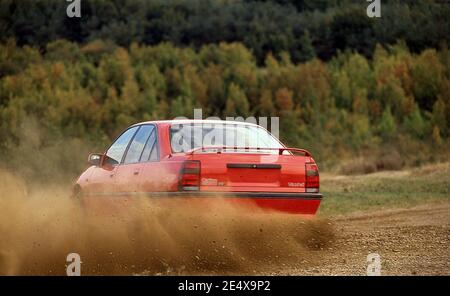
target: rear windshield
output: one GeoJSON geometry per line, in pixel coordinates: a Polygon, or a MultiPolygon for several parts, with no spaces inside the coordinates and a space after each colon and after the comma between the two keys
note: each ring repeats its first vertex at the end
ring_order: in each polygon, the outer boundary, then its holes
{"type": "Polygon", "coordinates": [[[250,148],[281,148],[283,147],[277,139],[266,130],[258,126],[238,124],[173,124],[170,129],[170,137],[172,150],[174,153],[185,152],[198,147],[209,147],[214,146],[221,147],[225,146],[229,147],[250,148]]]}

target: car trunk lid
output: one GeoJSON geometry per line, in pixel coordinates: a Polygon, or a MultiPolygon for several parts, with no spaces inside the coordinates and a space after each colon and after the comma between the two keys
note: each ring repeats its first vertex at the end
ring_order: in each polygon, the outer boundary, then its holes
{"type": "Polygon", "coordinates": [[[249,151],[227,152],[219,151],[213,152],[207,151],[205,152],[192,154],[192,159],[201,162],[200,179],[200,190],[205,191],[260,191],[283,192],[305,192],[306,177],[305,170],[305,164],[312,161],[310,155],[295,155],[288,152],[280,153],[269,153],[262,151],[249,151]]]}

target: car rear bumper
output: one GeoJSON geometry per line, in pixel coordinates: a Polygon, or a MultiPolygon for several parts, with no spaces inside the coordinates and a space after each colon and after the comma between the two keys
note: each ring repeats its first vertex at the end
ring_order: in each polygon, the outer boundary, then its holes
{"type": "Polygon", "coordinates": [[[191,192],[175,192],[155,193],[149,194],[154,197],[163,196],[169,197],[170,200],[189,200],[193,203],[202,204],[201,200],[208,200],[209,202],[213,202],[218,199],[228,202],[235,205],[246,206],[249,210],[254,209],[258,209],[272,212],[274,211],[294,214],[315,215],[319,207],[322,197],[322,193],[293,193],[271,192],[218,192],[195,191],[191,192]]]}
{"type": "Polygon", "coordinates": [[[283,199],[305,199],[309,200],[314,199],[319,199],[319,201],[323,197],[321,193],[295,193],[273,192],[220,192],[198,191],[184,191],[182,192],[153,192],[148,194],[149,196],[156,197],[160,196],[175,197],[212,197],[216,196],[221,197],[230,197],[234,198],[238,197],[243,198],[260,198],[283,199]]]}
{"type": "Polygon", "coordinates": [[[208,209],[208,205],[225,202],[238,206],[243,206],[250,210],[255,209],[296,214],[314,215],[318,209],[323,195],[319,193],[297,193],[275,192],[220,192],[198,191],[185,191],[183,192],[163,192],[105,193],[89,194],[84,196],[87,203],[103,200],[103,202],[108,201],[117,201],[117,198],[127,200],[134,197],[148,197],[155,202],[164,204],[168,203],[186,206],[197,206],[201,209],[208,209]],[[100,199],[94,197],[102,197],[113,197],[106,199],[100,199]]]}

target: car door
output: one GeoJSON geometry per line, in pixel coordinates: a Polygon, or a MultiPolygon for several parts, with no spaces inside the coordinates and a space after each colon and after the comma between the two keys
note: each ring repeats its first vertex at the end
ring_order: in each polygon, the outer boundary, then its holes
{"type": "Polygon", "coordinates": [[[114,194],[115,190],[115,175],[130,142],[139,127],[131,127],[123,132],[111,145],[106,152],[101,164],[93,169],[93,172],[89,179],[88,189],[89,195],[103,195],[114,194]]]}
{"type": "Polygon", "coordinates": [[[85,207],[91,209],[89,210],[96,214],[109,214],[117,212],[118,201],[121,202],[116,196],[116,186],[115,182],[116,174],[128,147],[139,127],[135,126],[124,131],[113,143],[108,149],[102,159],[100,165],[94,168],[89,180],[87,187],[87,192],[88,194],[83,197],[83,203],[85,207]]]}
{"type": "Polygon", "coordinates": [[[146,145],[155,129],[153,124],[144,124],[139,127],[139,129],[135,134],[126,152],[122,162],[116,169],[115,178],[115,190],[117,194],[125,196],[131,196],[138,192],[139,188],[138,188],[141,170],[144,164],[141,160],[142,155],[144,154],[146,145]]]}
{"type": "Polygon", "coordinates": [[[141,156],[141,160],[143,163],[140,179],[140,191],[150,196],[152,192],[161,192],[173,190],[173,184],[176,184],[178,176],[170,166],[170,162],[164,162],[160,160],[160,142],[158,138],[158,132],[156,127],[148,141],[141,156]]]}

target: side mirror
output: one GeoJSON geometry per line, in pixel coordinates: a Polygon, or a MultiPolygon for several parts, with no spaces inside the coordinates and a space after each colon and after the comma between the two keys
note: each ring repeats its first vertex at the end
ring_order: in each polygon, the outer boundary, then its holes
{"type": "Polygon", "coordinates": [[[103,155],[104,154],[94,153],[89,155],[88,160],[89,164],[96,166],[99,166],[101,162],[103,155]]]}

